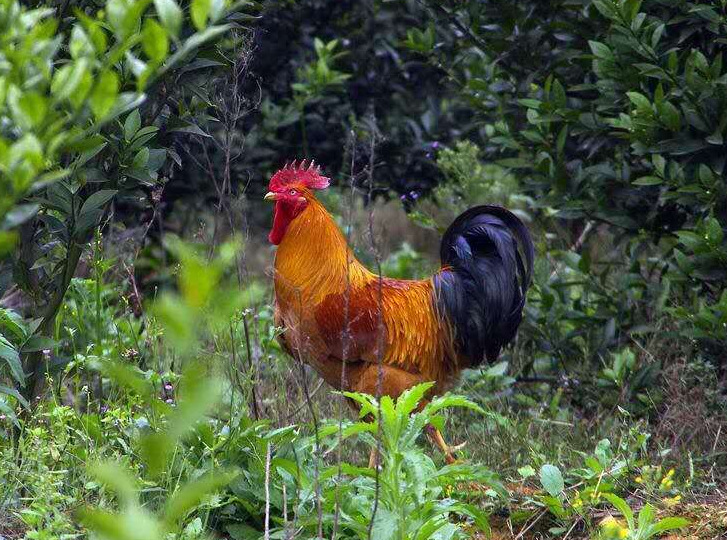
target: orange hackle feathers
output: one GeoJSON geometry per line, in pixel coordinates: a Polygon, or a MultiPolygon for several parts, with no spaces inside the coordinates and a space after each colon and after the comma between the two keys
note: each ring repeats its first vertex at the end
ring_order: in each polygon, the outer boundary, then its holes
{"type": "MultiPolygon", "coordinates": [[[[413,375],[417,381],[436,381],[444,389],[456,372],[456,359],[451,346],[451,336],[446,324],[438,315],[431,280],[397,280],[379,277],[369,271],[357,260],[331,216],[315,198],[311,198],[308,207],[290,225],[276,253],[275,292],[279,314],[286,329],[285,342],[305,361],[314,366],[332,386],[340,387],[340,362],[350,362],[350,388],[358,389],[354,367],[356,363],[377,364],[380,358],[383,364],[413,375]]],[[[390,383],[404,391],[411,383],[408,376],[405,384],[390,383]]],[[[373,394],[375,387],[359,389],[373,394]]]]}

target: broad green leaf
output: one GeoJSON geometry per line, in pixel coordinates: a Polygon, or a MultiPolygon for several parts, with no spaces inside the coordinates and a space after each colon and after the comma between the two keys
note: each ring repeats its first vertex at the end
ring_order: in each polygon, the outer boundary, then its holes
{"type": "Polygon", "coordinates": [[[119,362],[105,361],[98,367],[103,374],[117,384],[131,389],[138,395],[147,399],[154,394],[154,389],[150,382],[141,375],[138,370],[129,365],[119,362]]]}
{"type": "Polygon", "coordinates": [[[114,32],[119,40],[123,40],[138,32],[141,17],[151,0],[108,0],[106,6],[107,14],[107,18],[114,32]]]}
{"type": "Polygon", "coordinates": [[[183,15],[182,11],[175,1],[176,0],[154,0],[155,9],[163,25],[169,34],[175,37],[178,36],[181,28],[183,15]]]}
{"type": "Polygon", "coordinates": [[[443,409],[454,407],[460,407],[470,409],[480,413],[486,412],[476,403],[463,396],[447,394],[434,399],[424,408],[423,412],[428,415],[434,414],[443,409]]]}
{"type": "Polygon", "coordinates": [[[137,169],[144,169],[148,163],[150,152],[148,147],[143,147],[138,151],[133,160],[132,164],[132,168],[137,169]]]}
{"type": "Polygon", "coordinates": [[[664,101],[657,105],[657,109],[660,119],[671,131],[678,132],[681,126],[681,116],[678,109],[673,104],[668,101],[664,101]]]}
{"type": "Polygon", "coordinates": [[[40,124],[45,119],[47,108],[46,98],[35,92],[26,92],[21,94],[12,87],[8,95],[8,100],[17,122],[28,129],[32,128],[40,124]]]}
{"type": "Polygon", "coordinates": [[[396,406],[396,413],[400,415],[409,414],[413,411],[422,400],[427,392],[434,384],[430,382],[428,383],[423,383],[415,386],[407,390],[397,399],[396,406]]]}
{"type": "Polygon", "coordinates": [[[145,509],[135,504],[120,514],[116,514],[105,511],[86,508],[77,513],[84,526],[93,531],[101,538],[109,540],[147,540],[164,538],[165,534],[159,522],[145,509]]]}
{"type": "MultiPolygon", "coordinates": [[[[185,41],[179,49],[173,54],[169,58],[165,64],[163,69],[168,70],[174,68],[193,51],[205,43],[228,31],[232,25],[223,25],[210,27],[201,32],[195,34],[185,41]]],[[[161,73],[165,72],[162,69],[161,73]]]]}
{"type": "Polygon", "coordinates": [[[112,71],[105,71],[99,75],[98,81],[94,87],[90,97],[90,105],[93,112],[97,119],[101,119],[107,115],[111,110],[116,102],[119,90],[119,82],[118,75],[112,71]]]}
{"type": "Polygon", "coordinates": [[[23,371],[18,351],[0,334],[0,357],[8,367],[13,378],[17,382],[22,385],[25,381],[25,375],[23,371]]]}
{"type": "Polygon", "coordinates": [[[166,58],[169,50],[169,40],[166,32],[162,26],[152,19],[146,19],[142,34],[142,46],[145,53],[151,60],[160,63],[166,58]]]}
{"type": "Polygon", "coordinates": [[[614,60],[614,56],[610,48],[606,44],[596,41],[589,41],[588,43],[594,55],[598,58],[606,60],[614,60]]]}
{"type": "Polygon", "coordinates": [[[224,472],[210,472],[199,478],[189,482],[184,485],[168,500],[165,512],[165,520],[170,527],[177,525],[189,512],[197,506],[204,497],[225,487],[234,478],[235,474],[231,471],[224,472]]]}
{"type": "Polygon", "coordinates": [[[127,142],[132,140],[139,129],[141,125],[141,121],[139,109],[135,109],[126,117],[123,128],[124,132],[124,137],[127,142]]]}
{"type": "Polygon", "coordinates": [[[540,470],[540,479],[543,487],[552,497],[557,497],[564,491],[564,482],[563,477],[560,471],[556,466],[549,464],[544,464],[540,470]]]}
{"type": "Polygon", "coordinates": [[[0,308],[0,334],[5,334],[6,336],[10,333],[19,341],[23,341],[27,336],[27,328],[21,316],[13,310],[5,308],[0,308]]]}
{"type": "Polygon", "coordinates": [[[71,63],[65,65],[59,69],[54,73],[51,85],[51,92],[57,100],[62,100],[68,98],[75,93],[81,84],[83,77],[87,70],[88,66],[88,62],[84,57],[71,63]]]}
{"type": "Polygon", "coordinates": [[[659,185],[664,182],[663,178],[655,176],[643,176],[632,182],[634,185],[647,186],[659,185]]]}
{"type": "Polygon", "coordinates": [[[30,204],[24,204],[18,205],[5,215],[5,217],[0,224],[0,229],[7,230],[18,226],[24,223],[36,215],[40,207],[39,204],[32,203],[30,204]]]}
{"type": "Polygon", "coordinates": [[[212,5],[212,0],[192,0],[190,6],[190,14],[193,24],[200,32],[206,28],[208,19],[212,5]]]}
{"type": "Polygon", "coordinates": [[[705,220],[706,234],[707,240],[718,246],[722,241],[724,237],[724,232],[722,227],[719,221],[713,217],[710,217],[705,220]]]}
{"type": "Polygon", "coordinates": [[[58,346],[58,342],[51,338],[46,336],[37,335],[33,335],[22,345],[21,352],[26,353],[31,352],[35,352],[54,349],[58,346]]]}
{"type": "Polygon", "coordinates": [[[72,58],[76,59],[88,56],[93,56],[95,52],[95,48],[93,44],[81,24],[75,24],[71,32],[71,36],[69,45],[69,49],[72,58]]]}
{"type": "Polygon", "coordinates": [[[405,527],[405,522],[400,522],[396,514],[384,507],[380,505],[375,516],[374,515],[374,520],[371,537],[380,540],[393,540],[404,536],[400,532],[400,527],[405,527]]]}
{"type": "MultiPolygon", "coordinates": [[[[0,400],[0,412],[6,415],[12,422],[16,427],[20,428],[20,424],[17,419],[17,415],[15,414],[15,410],[4,400],[0,400]]],[[[2,394],[2,387],[0,387],[0,394],[2,394]]]]}
{"type": "Polygon", "coordinates": [[[126,469],[115,463],[111,462],[94,464],[90,468],[90,473],[94,476],[103,484],[114,491],[124,505],[130,505],[136,500],[136,482],[126,469]]]}
{"type": "Polygon", "coordinates": [[[636,524],[634,520],[634,515],[632,511],[626,502],[626,501],[612,493],[605,493],[601,495],[612,504],[624,517],[627,521],[629,528],[633,529],[636,524]]]}
{"type": "Polygon", "coordinates": [[[93,210],[99,209],[109,201],[117,194],[117,190],[104,189],[93,193],[85,200],[78,215],[82,215],[93,210]]]}
{"type": "Polygon", "coordinates": [[[647,503],[643,506],[639,512],[638,517],[638,526],[640,530],[645,530],[651,525],[654,520],[656,514],[654,507],[647,503]]]}
{"type": "Polygon", "coordinates": [[[682,528],[689,525],[691,523],[688,519],[680,517],[669,517],[662,519],[652,526],[651,530],[653,534],[660,534],[667,531],[682,528]]]}
{"type": "Polygon", "coordinates": [[[639,111],[651,111],[651,103],[647,97],[640,93],[631,91],[626,93],[629,99],[635,106],[639,111]]]}

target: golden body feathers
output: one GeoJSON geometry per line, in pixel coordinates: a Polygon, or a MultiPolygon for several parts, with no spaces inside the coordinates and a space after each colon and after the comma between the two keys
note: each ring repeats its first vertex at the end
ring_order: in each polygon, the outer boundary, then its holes
{"type": "Polygon", "coordinates": [[[278,248],[275,261],[275,292],[278,323],[285,328],[283,339],[285,345],[298,359],[311,364],[333,387],[375,393],[377,380],[376,369],[380,360],[383,365],[383,392],[394,397],[412,385],[425,381],[437,381],[436,392],[444,391],[459,371],[450,329],[438,313],[431,279],[423,280],[398,280],[380,277],[370,272],[355,258],[342,233],[323,206],[313,198],[302,213],[291,222],[278,248]]]}

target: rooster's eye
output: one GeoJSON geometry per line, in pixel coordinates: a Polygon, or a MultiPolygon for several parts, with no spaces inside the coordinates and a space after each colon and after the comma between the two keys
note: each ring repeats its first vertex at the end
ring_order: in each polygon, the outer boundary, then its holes
{"type": "Polygon", "coordinates": [[[291,189],[290,191],[289,189],[289,194],[292,195],[297,195],[297,190],[293,189],[291,189]]]}

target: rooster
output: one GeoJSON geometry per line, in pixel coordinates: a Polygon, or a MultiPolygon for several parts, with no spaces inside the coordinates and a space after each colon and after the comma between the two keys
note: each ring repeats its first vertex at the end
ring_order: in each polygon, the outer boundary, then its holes
{"type": "MultiPolygon", "coordinates": [[[[313,367],[327,383],[336,389],[397,397],[409,388],[423,382],[435,381],[431,394],[440,394],[452,386],[461,370],[496,360],[502,348],[513,340],[521,320],[527,289],[531,282],[534,253],[532,240],[524,224],[508,210],[495,206],[476,206],[462,213],[449,227],[441,240],[441,269],[429,279],[417,280],[390,279],[373,274],[357,260],[333,218],[315,196],[313,191],[328,188],[329,182],[314,162],[287,165],[272,176],[265,199],[276,203],[269,241],[277,246],[274,277],[276,324],[284,329],[279,341],[288,353],[313,367]]],[[[427,426],[427,434],[444,453],[447,463],[454,462],[456,447],[448,445],[435,426],[427,426]]]]}

